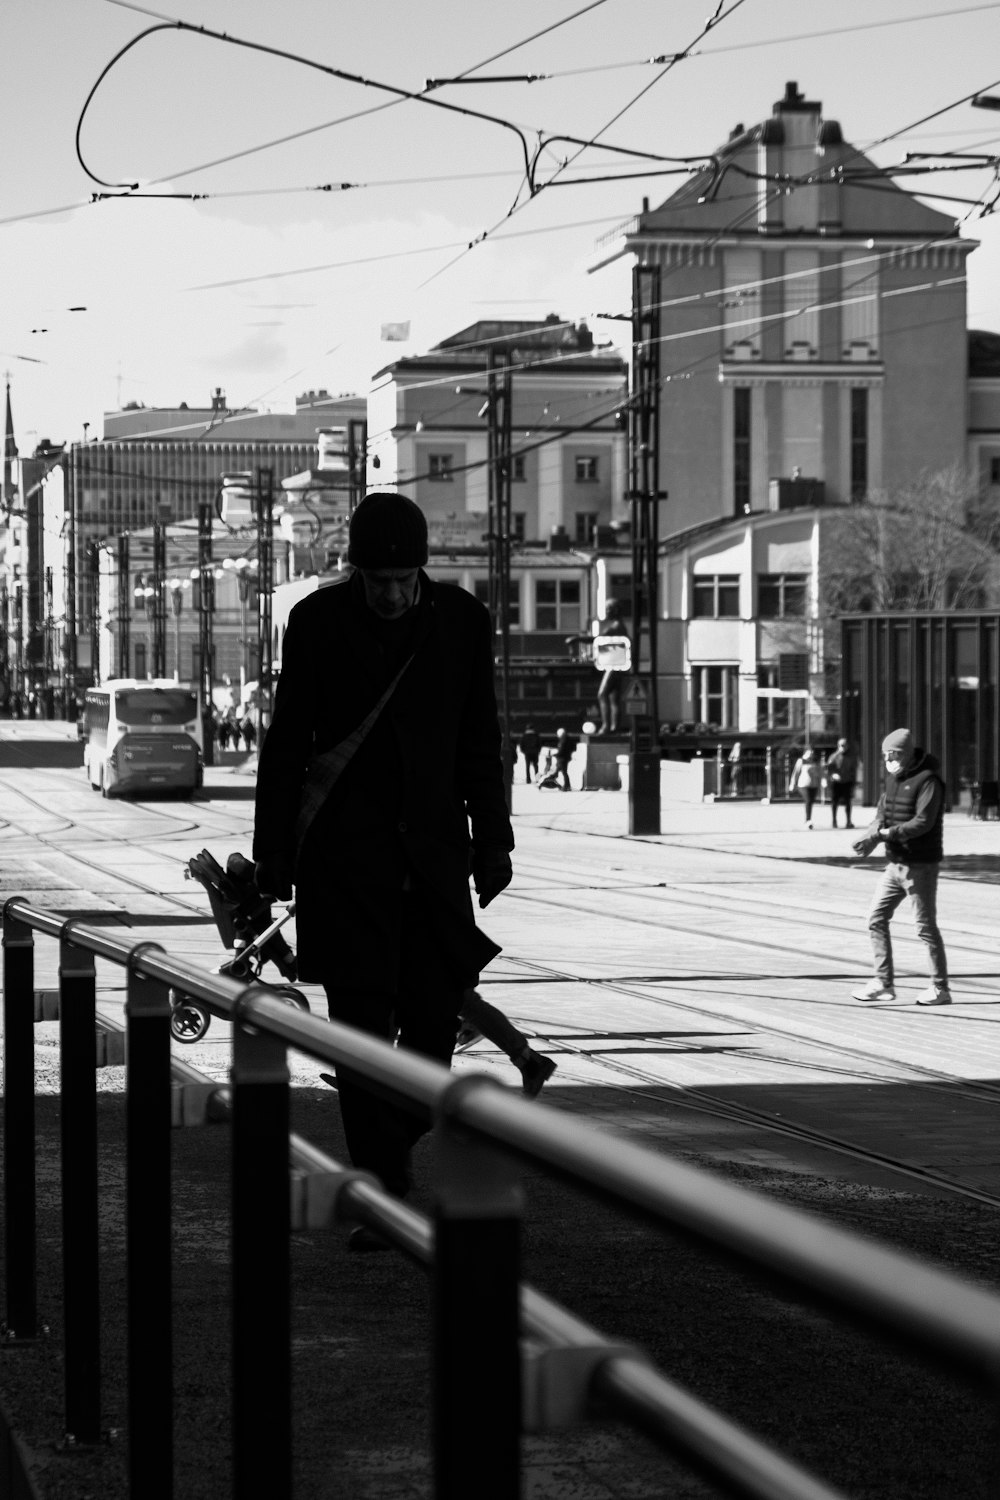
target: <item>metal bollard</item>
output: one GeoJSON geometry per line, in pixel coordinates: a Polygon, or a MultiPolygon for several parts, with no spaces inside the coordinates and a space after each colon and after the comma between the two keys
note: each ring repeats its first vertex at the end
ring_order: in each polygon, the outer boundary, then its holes
{"type": "Polygon", "coordinates": [[[126,1135],[126,1233],[128,1361],[128,1467],[130,1494],[156,1500],[173,1495],[173,1378],[171,1220],[171,1155],[172,1101],[169,985],[137,975],[132,964],[143,951],[164,951],[160,944],[138,943],[129,956],[126,1009],[127,1027],[126,1135]]]}
{"type": "Polygon", "coordinates": [[[434,1494],[437,1500],[466,1500],[473,1482],[477,1500],[516,1500],[520,1493],[521,1374],[519,1335],[520,1226],[523,1213],[522,1193],[511,1159],[449,1118],[455,1104],[468,1091],[502,1086],[474,1076],[456,1080],[441,1097],[436,1127],[435,1244],[432,1275],[434,1343],[433,1410],[434,1494]],[[489,1462],[483,1463],[482,1422],[484,1399],[488,1401],[490,1433],[489,1462]],[[469,1316],[469,1291],[475,1286],[475,1318],[469,1316]]]}
{"type": "Polygon", "coordinates": [[[254,1500],[261,1495],[280,1500],[292,1494],[290,1261],[289,1080],[285,1042],[254,1030],[237,1017],[233,1024],[232,1084],[233,1158],[233,1415],[234,1495],[237,1500],[254,1500]]]}
{"type": "Polygon", "coordinates": [[[5,1344],[25,1343],[37,1337],[34,1052],[34,943],[32,929],[11,914],[9,902],[4,904],[3,927],[4,1129],[4,1212],[7,1295],[6,1319],[1,1333],[5,1344]]]}
{"type": "Polygon", "coordinates": [[[66,1440],[69,1445],[100,1442],[100,1335],[96,1075],[95,1063],[96,975],[93,954],[73,946],[69,933],[72,923],[65,923],[60,938],[60,966],[61,1165],[62,1169],[65,1391],[66,1440]]]}

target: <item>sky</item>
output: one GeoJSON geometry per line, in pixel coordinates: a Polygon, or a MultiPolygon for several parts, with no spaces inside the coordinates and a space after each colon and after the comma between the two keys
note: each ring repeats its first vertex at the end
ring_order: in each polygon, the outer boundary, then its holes
{"type": "MultiPolygon", "coordinates": [[[[837,7],[800,0],[339,0],[163,0],[164,10],[115,0],[5,0],[0,129],[0,372],[8,376],[19,449],[101,435],[103,414],[125,404],[205,406],[220,386],[231,406],[289,412],[303,391],[365,392],[375,371],[482,318],[586,319],[601,344],[626,338],[631,285],[624,261],[594,276],[597,239],[683,184],[687,165],[642,157],[701,158],[724,142],[734,127],[767,118],[789,79],[881,167],[900,165],[906,153],[1000,153],[1000,114],[972,107],[967,96],[1000,90],[1000,2],[841,0],[837,7]],[[387,323],[409,324],[409,343],[383,341],[387,323]]],[[[996,195],[995,169],[986,164],[897,180],[955,219],[980,248],[968,259],[968,324],[1000,332],[1000,221],[980,208],[996,195]]]]}

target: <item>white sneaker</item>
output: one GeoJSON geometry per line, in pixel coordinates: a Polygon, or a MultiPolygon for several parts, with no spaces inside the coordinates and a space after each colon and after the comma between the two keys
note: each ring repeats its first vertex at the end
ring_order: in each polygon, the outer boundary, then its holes
{"type": "Polygon", "coordinates": [[[933,985],[917,996],[916,1004],[920,1006],[938,1006],[950,1004],[952,998],[947,986],[937,987],[933,985]]]}
{"type": "Polygon", "coordinates": [[[866,1002],[893,1001],[897,998],[894,989],[890,986],[886,986],[878,978],[873,978],[861,989],[853,991],[851,996],[857,1000],[866,1002]]]}

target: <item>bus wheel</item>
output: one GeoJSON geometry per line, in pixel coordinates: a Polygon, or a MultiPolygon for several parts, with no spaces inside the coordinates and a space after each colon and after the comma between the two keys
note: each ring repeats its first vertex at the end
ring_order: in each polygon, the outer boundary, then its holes
{"type": "Polygon", "coordinates": [[[198,1041],[207,1033],[210,1022],[210,1016],[193,1002],[182,997],[173,1002],[170,1020],[170,1031],[173,1038],[179,1042],[189,1045],[198,1041]]]}

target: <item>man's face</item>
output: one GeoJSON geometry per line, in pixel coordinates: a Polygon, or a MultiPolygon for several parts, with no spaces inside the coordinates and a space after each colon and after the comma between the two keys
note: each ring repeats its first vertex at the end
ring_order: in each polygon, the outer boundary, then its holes
{"type": "Polygon", "coordinates": [[[363,582],[366,605],[382,618],[389,620],[398,618],[412,608],[416,599],[418,569],[389,569],[359,569],[363,582]]]}
{"type": "Polygon", "coordinates": [[[906,758],[898,751],[892,751],[884,755],[884,760],[886,769],[890,774],[897,775],[901,774],[905,768],[906,762],[906,758]]]}

